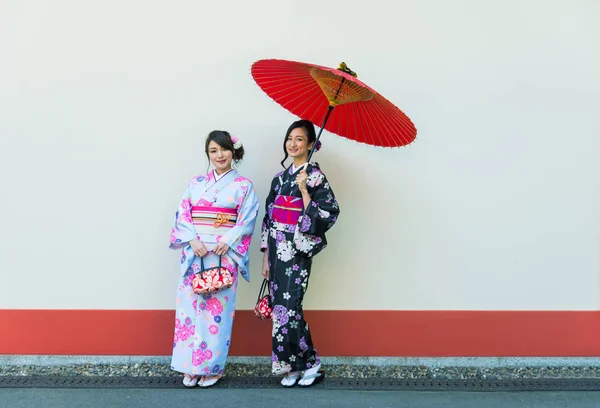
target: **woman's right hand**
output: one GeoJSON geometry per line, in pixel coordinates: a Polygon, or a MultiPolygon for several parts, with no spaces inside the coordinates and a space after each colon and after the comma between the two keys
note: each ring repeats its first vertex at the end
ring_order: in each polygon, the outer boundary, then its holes
{"type": "Polygon", "coordinates": [[[202,257],[206,255],[208,251],[207,250],[203,243],[197,239],[192,239],[194,240],[189,241],[189,243],[195,255],[198,256],[202,257]]]}
{"type": "Polygon", "coordinates": [[[265,249],[263,263],[262,273],[261,273],[264,278],[265,279],[269,279],[270,273],[269,263],[268,258],[268,254],[266,250],[265,249]]]}

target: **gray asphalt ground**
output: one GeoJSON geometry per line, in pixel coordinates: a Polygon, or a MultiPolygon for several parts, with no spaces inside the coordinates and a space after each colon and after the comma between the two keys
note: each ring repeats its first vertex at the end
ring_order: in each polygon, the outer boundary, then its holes
{"type": "Polygon", "coordinates": [[[546,408],[570,407],[579,408],[600,408],[600,392],[491,392],[487,393],[473,392],[412,392],[390,391],[365,391],[306,389],[196,389],[0,389],[0,408],[87,408],[106,407],[113,408],[195,407],[267,408],[271,407],[286,408],[338,407],[349,408],[393,408],[546,408]]]}

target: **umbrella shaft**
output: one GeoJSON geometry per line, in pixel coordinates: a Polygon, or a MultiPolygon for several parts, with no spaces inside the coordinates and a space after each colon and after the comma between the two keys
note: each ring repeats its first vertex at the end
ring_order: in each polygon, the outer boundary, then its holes
{"type": "Polygon", "coordinates": [[[337,91],[336,92],[335,97],[337,100],[337,97],[339,94],[345,81],[345,79],[343,76],[342,79],[340,82],[340,84],[337,91]]]}
{"type": "MultiPolygon", "coordinates": [[[[322,132],[332,111],[334,107],[333,105],[329,105],[328,108],[326,115],[322,124],[319,131],[315,141],[309,153],[307,161],[310,162],[312,156],[319,140],[322,132]]],[[[336,92],[335,96],[336,100],[340,92],[345,81],[346,80],[343,76],[337,91],[336,92]]]]}
{"type": "Polygon", "coordinates": [[[326,115],[322,124],[308,156],[307,161],[310,162],[312,155],[313,154],[319,140],[322,132],[332,111],[334,107],[334,106],[330,105],[328,108],[326,115]]]}

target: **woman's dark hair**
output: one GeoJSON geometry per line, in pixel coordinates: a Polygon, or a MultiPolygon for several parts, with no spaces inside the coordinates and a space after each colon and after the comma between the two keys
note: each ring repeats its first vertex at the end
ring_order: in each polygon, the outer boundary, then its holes
{"type": "Polygon", "coordinates": [[[239,149],[234,149],[234,143],[232,139],[230,134],[226,131],[215,130],[215,131],[210,132],[206,139],[205,146],[205,152],[208,159],[209,157],[208,148],[211,141],[213,141],[218,144],[221,148],[232,151],[233,155],[233,162],[237,164],[243,159],[244,153],[244,149],[241,145],[239,149]]]}
{"type": "Polygon", "coordinates": [[[307,120],[299,120],[292,123],[288,129],[285,136],[283,143],[284,158],[281,162],[281,165],[285,168],[284,162],[287,160],[288,156],[286,145],[287,140],[293,130],[297,128],[302,128],[306,131],[308,139],[307,146],[310,146],[310,144],[315,142],[316,138],[316,134],[314,125],[311,121],[307,120]]]}

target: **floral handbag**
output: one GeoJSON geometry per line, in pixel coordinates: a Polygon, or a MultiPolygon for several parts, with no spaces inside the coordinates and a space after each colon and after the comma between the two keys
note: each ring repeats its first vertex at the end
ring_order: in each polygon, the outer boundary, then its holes
{"type": "Polygon", "coordinates": [[[259,318],[263,320],[270,320],[272,316],[272,308],[270,304],[268,285],[269,281],[265,279],[262,284],[261,288],[259,292],[258,299],[254,311],[255,315],[259,318]]]}
{"type": "Polygon", "coordinates": [[[232,286],[234,281],[232,274],[229,270],[221,265],[222,257],[219,257],[219,266],[206,269],[204,267],[203,258],[200,256],[200,271],[196,272],[192,281],[192,286],[194,293],[199,294],[211,293],[219,290],[228,288],[232,286]]]}

